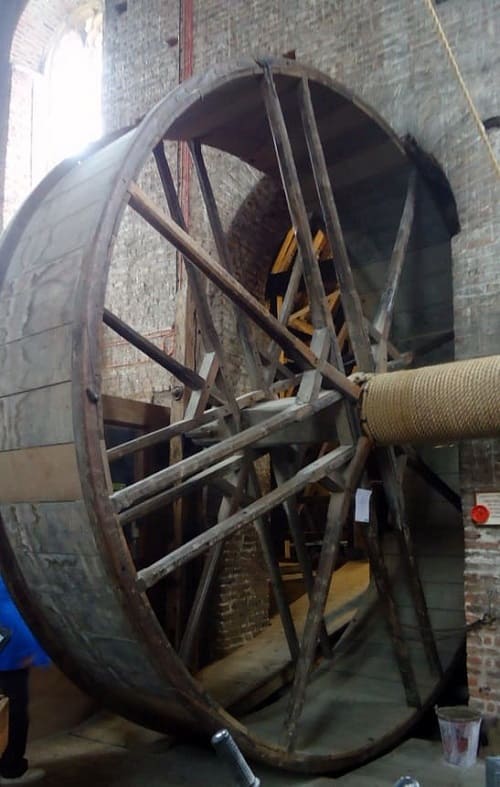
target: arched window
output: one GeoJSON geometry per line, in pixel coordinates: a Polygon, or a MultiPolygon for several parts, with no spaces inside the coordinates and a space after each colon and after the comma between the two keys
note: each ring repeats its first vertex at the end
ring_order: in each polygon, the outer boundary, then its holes
{"type": "Polygon", "coordinates": [[[8,128],[6,152],[3,214],[0,218],[0,226],[7,222],[24,199],[46,173],[63,158],[76,154],[101,135],[101,81],[103,0],[29,0],[14,33],[10,55],[11,83],[8,128]]]}
{"type": "Polygon", "coordinates": [[[44,71],[34,92],[33,157],[33,180],[38,180],[51,168],[62,159],[77,154],[102,134],[101,95],[102,51],[102,13],[93,10],[86,15],[70,19],[65,29],[51,49],[47,58],[44,71]]]}

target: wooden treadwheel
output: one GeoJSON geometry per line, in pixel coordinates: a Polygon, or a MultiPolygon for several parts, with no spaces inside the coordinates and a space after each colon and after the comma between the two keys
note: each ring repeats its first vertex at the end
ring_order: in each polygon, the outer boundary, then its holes
{"type": "MultiPolygon", "coordinates": [[[[438,244],[450,238],[429,191],[399,139],[372,111],[330,79],[299,64],[279,60],[218,67],[174,90],[134,128],[80,159],[62,163],[35,189],[4,236],[1,251],[1,351],[3,361],[0,496],[2,563],[25,614],[54,659],[75,680],[123,714],[158,729],[181,729],[206,735],[226,725],[249,757],[296,770],[335,771],[366,760],[398,741],[434,699],[463,639],[462,553],[455,495],[409,448],[404,457],[430,484],[425,494],[439,509],[440,531],[429,515],[413,535],[403,496],[401,463],[394,448],[375,448],[360,427],[358,409],[361,387],[347,375],[311,235],[309,212],[319,215],[332,252],[351,354],[350,370],[379,373],[412,362],[388,341],[415,209],[417,185],[421,235],[437,224],[438,244]],[[252,702],[225,698],[217,682],[217,665],[206,665],[196,674],[190,669],[196,632],[204,619],[223,544],[243,527],[256,529],[288,652],[274,682],[252,702]],[[241,160],[282,186],[292,224],[298,247],[278,319],[243,285],[236,274],[205,163],[205,145],[241,160]],[[190,366],[168,355],[112,311],[106,287],[114,245],[128,216],[135,214],[184,259],[201,335],[199,362],[190,366]],[[185,387],[185,413],[167,426],[106,449],[102,381],[103,323],[185,387]],[[379,489],[364,539],[373,579],[357,614],[337,643],[332,643],[325,611],[344,526],[352,519],[353,492],[361,485],[379,489]],[[184,499],[186,506],[205,489],[215,490],[216,513],[150,565],[137,566],[124,530],[132,523],[184,499]],[[378,287],[380,305],[368,321],[364,314],[339,217],[362,217],[368,227],[380,220],[384,203],[385,272],[378,287]],[[169,140],[188,140],[218,259],[187,231],[166,154],[169,140]],[[287,601],[268,516],[282,505],[310,599],[302,633],[287,601]],[[185,455],[113,492],[109,471],[115,461],[182,436],[185,455]],[[182,577],[189,564],[193,589],[182,625],[169,640],[149,590],[173,575],[182,577]],[[313,566],[303,538],[303,489],[318,481],[328,492],[318,564],[313,566]],[[217,328],[207,294],[206,280],[234,309],[244,371],[236,376],[227,362],[227,339],[217,328]],[[285,326],[301,280],[306,286],[313,337],[306,343],[285,326]],[[163,189],[163,205],[138,179],[153,166],[163,189]],[[280,362],[282,350],[293,366],[280,362]]],[[[245,646],[237,654],[245,665],[245,646]]]]}

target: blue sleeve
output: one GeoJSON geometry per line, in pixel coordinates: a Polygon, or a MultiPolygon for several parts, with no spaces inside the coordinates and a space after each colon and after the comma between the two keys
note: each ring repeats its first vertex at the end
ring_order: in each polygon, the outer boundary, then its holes
{"type": "Polygon", "coordinates": [[[0,671],[19,669],[29,659],[31,666],[43,666],[51,662],[31,632],[18,611],[2,581],[0,588],[0,624],[11,632],[11,638],[0,653],[0,671]]]}

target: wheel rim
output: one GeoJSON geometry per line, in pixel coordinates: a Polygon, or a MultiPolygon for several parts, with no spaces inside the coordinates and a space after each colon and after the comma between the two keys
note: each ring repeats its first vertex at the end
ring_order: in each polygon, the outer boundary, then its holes
{"type": "MultiPolygon", "coordinates": [[[[138,129],[130,133],[111,145],[81,164],[81,168],[92,167],[98,174],[93,183],[94,190],[99,186],[99,177],[107,190],[101,200],[88,203],[91,215],[87,230],[88,237],[82,244],[79,259],[81,267],[74,317],[71,325],[69,318],[58,333],[72,345],[71,393],[73,441],[61,438],[60,445],[72,445],[70,461],[79,480],[72,479],[73,487],[70,492],[64,491],[54,500],[40,501],[48,507],[49,503],[64,504],[70,500],[80,500],[78,485],[82,488],[85,511],[81,503],[72,503],[73,509],[65,512],[75,521],[89,528],[92,543],[80,569],[80,580],[90,582],[93,592],[79,610],[79,621],[83,621],[94,603],[100,614],[111,604],[111,610],[98,627],[91,636],[74,624],[64,643],[72,653],[76,668],[65,658],[66,668],[74,674],[86,673],[107,696],[107,700],[127,714],[160,728],[174,724],[192,728],[200,724],[207,733],[225,724],[230,727],[247,753],[272,763],[294,768],[325,770],[345,767],[356,758],[371,756],[394,741],[421,712],[423,707],[430,702],[441,681],[438,673],[431,680],[429,686],[418,687],[418,679],[411,676],[411,658],[403,643],[395,609],[385,609],[398,644],[394,650],[406,691],[406,699],[416,704],[415,689],[419,690],[420,708],[409,708],[395,721],[391,720],[377,732],[375,741],[370,736],[332,752],[331,739],[318,747],[312,743],[311,734],[325,710],[320,707],[317,717],[308,722],[314,703],[307,705],[304,722],[303,709],[307,681],[315,653],[325,592],[317,581],[316,608],[309,612],[304,643],[301,648],[292,696],[291,711],[284,708],[280,711],[285,722],[286,732],[281,728],[271,732],[269,726],[277,708],[286,704],[282,699],[269,709],[239,721],[229,716],[191,675],[164,635],[143,591],[160,574],[149,569],[139,572],[139,582],[117,515],[121,513],[123,522],[129,515],[133,505],[140,504],[151,494],[153,482],[143,483],[139,490],[130,489],[115,493],[111,500],[106,481],[106,461],[101,450],[104,437],[100,371],[95,361],[102,356],[101,323],[105,300],[106,280],[105,268],[110,262],[111,237],[116,235],[127,198],[135,210],[150,220],[173,240],[179,250],[186,252],[186,239],[170,221],[149,205],[143,193],[133,183],[146,158],[154,150],[162,179],[168,178],[168,165],[162,156],[162,138],[183,135],[200,120],[199,103],[193,96],[193,88],[181,86],[145,119],[138,129]],[[85,645],[88,657],[75,657],[76,643],[85,645]],[[104,632],[107,624],[114,631],[106,644],[104,632]],[[99,586],[111,581],[112,591],[108,588],[101,594],[99,586]],[[94,658],[97,640],[102,645],[94,658]],[[89,567],[95,557],[95,568],[89,567]],[[131,671],[134,661],[137,666],[131,671]]],[[[332,333],[328,312],[322,304],[321,282],[308,248],[310,231],[304,220],[305,213],[301,195],[294,192],[294,177],[290,162],[294,155],[293,146],[286,151],[287,134],[280,116],[281,105],[294,91],[293,106],[297,99],[307,119],[309,87],[317,104],[325,90],[330,93],[348,128],[350,110],[357,117],[366,117],[366,127],[360,131],[361,137],[372,129],[374,144],[382,147],[385,152],[384,171],[389,170],[405,187],[402,192],[404,198],[411,166],[399,142],[383,123],[358,104],[350,104],[350,96],[321,75],[290,63],[277,62],[272,64],[244,64],[234,70],[218,69],[209,77],[190,83],[203,92],[204,116],[210,118],[213,98],[227,90],[244,93],[243,86],[252,86],[247,102],[255,109],[256,95],[262,111],[262,89],[277,148],[293,219],[302,243],[303,264],[308,278],[315,334],[312,351],[286,337],[285,332],[273,322],[272,329],[303,366],[313,368],[303,378],[298,401],[285,405],[273,422],[274,432],[288,419],[291,424],[313,408],[321,410],[321,403],[328,399],[331,408],[339,409],[335,402],[341,398],[334,389],[342,389],[346,404],[342,406],[350,419],[355,411],[350,402],[356,403],[359,388],[337,370],[335,364],[340,363],[338,355],[331,351],[332,333]],[[325,379],[330,387],[319,396],[319,386],[325,379]],[[321,374],[313,369],[319,362],[321,374]]],[[[58,568],[49,570],[46,563],[34,549],[21,550],[14,532],[14,524],[24,516],[26,533],[32,526],[33,508],[30,516],[17,500],[5,500],[2,506],[3,538],[9,546],[10,561],[16,563],[16,590],[19,597],[26,596],[24,582],[31,584],[41,576],[44,583],[43,600],[29,602],[28,607],[35,618],[44,620],[43,626],[37,625],[41,636],[53,649],[59,632],[55,617],[55,596],[44,588],[49,577],[57,584],[64,569],[62,560],[54,563],[58,568]],[[39,559],[43,568],[33,566],[39,559]]],[[[370,450],[369,441],[353,430],[343,452],[339,449],[320,465],[319,473],[334,470],[350,470],[351,477],[345,493],[331,505],[334,515],[340,506],[342,513],[332,525],[330,536],[331,546],[330,552],[324,547],[324,559],[317,573],[328,583],[335,559],[339,536],[339,526],[347,518],[351,494],[349,486],[355,488],[361,479],[370,450]]],[[[202,472],[206,466],[228,461],[236,450],[253,450],[270,429],[270,421],[266,421],[260,432],[256,426],[252,435],[240,427],[234,429],[232,443],[222,436],[214,447],[203,450],[199,463],[196,457],[184,460],[182,469],[167,468],[162,477],[162,486],[154,486],[155,493],[163,492],[171,485],[178,484],[182,478],[202,472]]],[[[215,335],[208,340],[205,332],[205,363],[194,370],[176,369],[184,384],[192,384],[194,391],[205,373],[210,381],[211,391],[201,395],[200,402],[192,398],[189,407],[199,413],[194,418],[199,420],[210,395],[228,400],[228,391],[224,389],[220,374],[214,375],[213,356],[222,355],[215,335]]],[[[342,298],[351,344],[360,368],[370,372],[372,362],[367,330],[357,311],[359,307],[350,282],[344,278],[342,298]]],[[[234,282],[206,259],[201,250],[197,262],[205,268],[240,304],[262,326],[271,329],[259,303],[238,292],[234,282]]],[[[263,170],[276,174],[278,167],[268,147],[252,144],[245,153],[241,148],[244,142],[234,141],[232,136],[220,131],[221,138],[219,146],[231,153],[237,152],[242,159],[251,160],[263,170]]],[[[192,149],[202,183],[221,262],[226,254],[223,237],[219,232],[216,208],[211,204],[212,199],[200,149],[195,141],[192,149]]],[[[379,467],[395,512],[402,501],[395,490],[394,456],[391,451],[379,454],[379,467]]],[[[389,579],[378,556],[376,533],[373,529],[371,543],[372,570],[379,569],[376,579],[380,593],[387,592],[389,579]]],[[[276,463],[279,481],[274,498],[262,506],[264,515],[268,506],[290,499],[282,496],[287,474],[295,477],[295,473],[287,469],[283,459],[276,463]],[[276,493],[281,489],[281,497],[276,493]]],[[[384,337],[380,344],[380,369],[384,369],[387,361],[384,350],[391,310],[386,308],[379,314],[378,333],[384,337]]],[[[281,598],[282,617],[288,630],[288,642],[294,657],[298,655],[299,642],[290,625],[289,613],[281,598]]],[[[419,599],[418,575],[412,555],[409,533],[403,528],[403,541],[408,547],[413,576],[417,579],[412,590],[419,599]]],[[[237,531],[230,529],[243,521],[241,514],[230,513],[222,519],[226,524],[225,534],[237,531]]],[[[259,358],[249,353],[254,378],[252,389],[258,388],[259,358]]],[[[429,631],[424,604],[417,615],[422,630],[429,631]]],[[[217,133],[206,129],[201,141],[215,145],[217,133]]],[[[182,226],[181,216],[176,212],[175,195],[171,194],[170,209],[175,220],[182,226]]],[[[12,256],[21,270],[23,249],[18,246],[12,256]]],[[[203,541],[201,537],[198,551],[223,541],[203,541]]],[[[428,656],[435,659],[432,637],[427,637],[428,656]]],[[[234,122],[239,107],[228,110],[229,122],[234,122]]],[[[343,251],[338,246],[338,232],[335,241],[337,256],[342,259],[343,251]]],[[[275,573],[275,581],[279,585],[279,577],[270,557],[269,562],[275,573]]],[[[77,166],[67,178],[77,180],[77,166]]],[[[105,323],[117,327],[108,313],[105,323]]],[[[191,261],[196,257],[196,250],[188,249],[191,261]]],[[[339,422],[336,430],[346,432],[346,426],[339,422]]],[[[60,588],[67,589],[68,571],[60,588]]],[[[391,274],[393,283],[399,279],[397,270],[391,274]]],[[[63,182],[60,200],[69,186],[63,182]]],[[[298,491],[302,488],[298,479],[292,488],[298,491]]],[[[256,521],[251,511],[245,522],[256,521]]],[[[343,177],[349,179],[349,167],[345,167],[343,177]]],[[[309,195],[314,185],[313,180],[305,191],[309,195]]],[[[446,664],[451,662],[454,651],[452,647],[446,664]]],[[[228,411],[236,409],[229,398],[228,411]]],[[[31,507],[36,500],[30,500],[23,505],[31,507]]],[[[314,127],[308,131],[314,141],[314,127]]],[[[287,513],[293,521],[293,507],[287,513]]],[[[71,251],[64,254],[64,265],[71,251]]],[[[292,135],[292,144],[297,144],[296,137],[292,135]]],[[[197,274],[191,283],[196,287],[197,274]]],[[[252,482],[255,488],[258,480],[254,477],[252,482]]],[[[323,679],[317,674],[313,682],[323,679]]],[[[10,252],[5,258],[7,264],[10,259],[10,252]]],[[[462,639],[457,633],[456,644],[462,639]]],[[[31,220],[35,222],[41,220],[35,216],[31,220]]],[[[69,617],[62,622],[67,627],[69,617]]],[[[203,308],[198,300],[199,312],[203,308]]],[[[204,320],[211,320],[209,313],[204,320]]]]}

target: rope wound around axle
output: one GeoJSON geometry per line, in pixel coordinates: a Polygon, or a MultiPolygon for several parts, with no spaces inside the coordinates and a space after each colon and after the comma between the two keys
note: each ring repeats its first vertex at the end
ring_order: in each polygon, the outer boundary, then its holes
{"type": "Polygon", "coordinates": [[[442,444],[465,439],[496,437],[500,435],[500,355],[499,355],[371,376],[364,382],[361,406],[361,421],[364,432],[379,445],[410,443],[442,444]]]}

